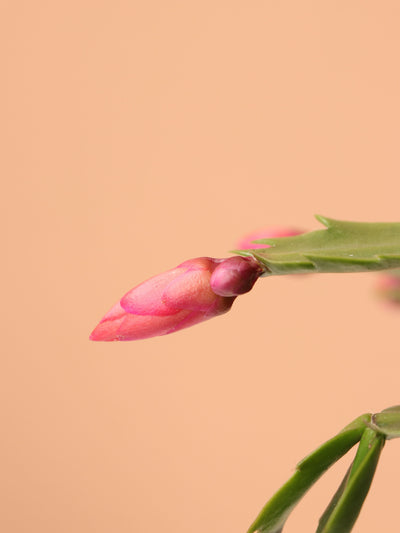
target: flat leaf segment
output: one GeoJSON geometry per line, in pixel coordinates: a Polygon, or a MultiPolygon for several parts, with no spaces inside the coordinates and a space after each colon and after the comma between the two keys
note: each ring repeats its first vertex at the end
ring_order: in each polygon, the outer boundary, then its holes
{"type": "Polygon", "coordinates": [[[376,414],[365,414],[359,417],[346,427],[338,434],[309,455],[298,464],[295,473],[272,497],[265,505],[250,527],[247,533],[281,533],[291,512],[306,493],[329,467],[345,454],[359,441],[359,446],[355,457],[343,480],[320,519],[316,533],[350,533],[359,514],[372,482],[381,452],[386,440],[400,437],[400,406],[398,405],[376,414]]]}
{"type": "Polygon", "coordinates": [[[400,223],[370,223],[339,221],[320,216],[315,216],[327,228],[291,237],[284,237],[258,240],[259,243],[270,245],[270,248],[251,250],[237,250],[236,253],[246,256],[254,256],[266,269],[265,275],[278,275],[317,272],[324,273],[372,271],[400,267],[400,223]]]}

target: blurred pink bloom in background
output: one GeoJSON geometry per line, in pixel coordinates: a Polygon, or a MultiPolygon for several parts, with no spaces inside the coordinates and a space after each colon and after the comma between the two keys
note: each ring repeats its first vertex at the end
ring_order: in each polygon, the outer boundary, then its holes
{"type": "Polygon", "coordinates": [[[193,325],[224,313],[230,309],[237,295],[249,291],[263,270],[253,258],[235,257],[227,259],[216,259],[205,257],[187,260],[175,268],[153,277],[130,290],[103,318],[91,334],[90,339],[97,341],[124,341],[142,339],[168,334],[193,325]]]}
{"type": "Polygon", "coordinates": [[[254,249],[267,248],[271,246],[267,244],[254,243],[253,241],[261,239],[272,238],[286,237],[298,235],[304,233],[303,231],[295,228],[285,227],[276,227],[274,228],[267,228],[256,231],[249,234],[244,237],[238,242],[237,247],[239,249],[254,249]]]}
{"type": "Polygon", "coordinates": [[[377,283],[377,292],[380,297],[385,301],[390,304],[394,307],[400,308],[400,269],[396,269],[391,272],[390,271],[380,274],[379,275],[377,283]]]}

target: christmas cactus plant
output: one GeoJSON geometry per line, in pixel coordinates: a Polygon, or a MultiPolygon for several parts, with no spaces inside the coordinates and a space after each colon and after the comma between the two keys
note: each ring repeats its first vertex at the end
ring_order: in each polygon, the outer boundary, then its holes
{"type": "MultiPolygon", "coordinates": [[[[90,338],[96,341],[125,341],[142,339],[172,333],[229,311],[236,298],[252,289],[258,279],[276,275],[315,273],[350,273],[368,271],[389,270],[382,278],[378,288],[379,293],[394,305],[400,304],[400,223],[367,223],[342,221],[316,216],[326,228],[310,232],[303,232],[295,228],[272,229],[255,233],[242,240],[234,256],[223,259],[203,257],[188,260],[174,268],[147,280],[126,293],[107,313],[93,331],[90,338]]],[[[321,517],[315,533],[345,533],[350,532],[358,516],[371,484],[383,446],[387,440],[400,437],[400,406],[395,406],[376,414],[364,414],[348,425],[339,433],[299,463],[294,474],[266,504],[249,529],[247,533],[281,533],[290,513],[307,491],[327,469],[358,443],[357,452],[344,478],[321,517]]]]}

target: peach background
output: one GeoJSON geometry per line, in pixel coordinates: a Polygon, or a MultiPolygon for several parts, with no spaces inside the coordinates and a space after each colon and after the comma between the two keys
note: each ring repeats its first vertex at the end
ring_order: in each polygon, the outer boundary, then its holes
{"type": "MultiPolygon", "coordinates": [[[[90,343],[86,337],[99,319],[122,294],[142,280],[196,255],[225,256],[242,234],[267,225],[289,225],[317,229],[314,212],[341,219],[399,221],[400,7],[399,1],[195,1],[3,0],[1,9],[2,97],[2,168],[3,290],[2,321],[0,530],[9,533],[244,532],[269,496],[290,476],[297,461],[360,413],[400,403],[398,330],[399,316],[374,298],[375,274],[337,275],[261,280],[253,292],[239,299],[229,314],[178,334],[134,343],[90,343]]],[[[387,444],[371,492],[354,532],[397,531],[400,466],[400,441],[387,444]]],[[[310,493],[288,524],[287,532],[311,531],[349,461],[349,457],[310,493]]]]}

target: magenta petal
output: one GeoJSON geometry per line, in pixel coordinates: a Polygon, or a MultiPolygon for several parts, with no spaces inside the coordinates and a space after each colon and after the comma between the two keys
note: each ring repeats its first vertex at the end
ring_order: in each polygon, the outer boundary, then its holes
{"type": "Polygon", "coordinates": [[[99,341],[119,340],[113,337],[115,337],[120,324],[123,320],[126,314],[119,302],[113,306],[106,314],[90,335],[90,340],[99,341]]]}
{"type": "Polygon", "coordinates": [[[123,317],[126,313],[124,309],[121,307],[120,302],[117,302],[103,317],[101,321],[101,322],[113,320],[123,317]]]}
{"type": "Polygon", "coordinates": [[[167,333],[172,333],[189,327],[197,324],[206,320],[210,318],[215,315],[210,316],[203,312],[199,311],[191,311],[171,328],[167,333]]]}
{"type": "Polygon", "coordinates": [[[94,341],[114,341],[119,340],[118,335],[118,330],[120,326],[124,319],[124,317],[118,319],[100,322],[92,332],[89,338],[94,341]]]}
{"type": "Polygon", "coordinates": [[[187,316],[188,312],[182,311],[179,313],[168,316],[151,316],[126,314],[126,315],[118,330],[118,339],[123,341],[144,339],[167,334],[180,322],[187,316]]]}
{"type": "Polygon", "coordinates": [[[212,290],[210,284],[210,273],[205,270],[197,270],[189,270],[169,283],[165,289],[163,295],[163,300],[168,308],[185,309],[204,312],[213,307],[217,300],[215,293],[212,290]]]}
{"type": "Polygon", "coordinates": [[[163,294],[170,283],[185,272],[181,268],[176,268],[153,277],[149,279],[132,289],[122,297],[120,302],[123,309],[129,313],[137,315],[165,316],[176,313],[180,309],[174,308],[170,308],[163,300],[163,294]]]}
{"type": "Polygon", "coordinates": [[[118,318],[103,321],[99,323],[90,336],[90,339],[96,341],[126,341],[144,339],[167,334],[180,328],[179,325],[191,313],[188,311],[182,311],[174,315],[166,316],[132,315],[129,312],[118,318]]]}

